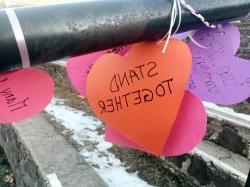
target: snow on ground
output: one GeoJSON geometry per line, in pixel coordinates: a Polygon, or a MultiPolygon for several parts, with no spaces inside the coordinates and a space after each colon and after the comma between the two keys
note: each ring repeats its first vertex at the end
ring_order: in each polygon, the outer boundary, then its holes
{"type": "Polygon", "coordinates": [[[49,114],[60,124],[73,133],[72,138],[83,147],[80,153],[85,159],[88,163],[92,165],[97,172],[110,187],[129,187],[127,186],[136,187],[150,187],[151,185],[142,180],[138,177],[136,173],[130,173],[126,172],[126,167],[124,167],[120,160],[115,157],[109,150],[112,146],[112,144],[105,141],[103,134],[98,133],[98,128],[99,130],[104,126],[97,118],[88,115],[84,112],[65,106],[63,100],[54,98],[45,110],[49,114]]]}
{"type": "Polygon", "coordinates": [[[56,174],[54,173],[52,174],[50,174],[46,176],[49,182],[51,187],[62,187],[62,185],[59,180],[56,174]]]}

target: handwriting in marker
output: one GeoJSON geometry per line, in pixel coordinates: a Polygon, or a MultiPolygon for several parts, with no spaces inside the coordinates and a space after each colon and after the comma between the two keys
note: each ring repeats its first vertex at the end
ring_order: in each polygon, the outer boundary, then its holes
{"type": "Polygon", "coordinates": [[[114,48],[107,50],[89,54],[71,58],[68,60],[67,67],[67,73],[70,80],[73,86],[82,96],[86,96],[86,83],[87,77],[96,60],[103,55],[112,53],[121,55],[125,55],[131,47],[126,45],[127,46],[123,46],[114,48]]]}
{"type": "Polygon", "coordinates": [[[188,47],[184,42],[176,40],[171,40],[166,53],[162,53],[163,46],[155,42],[147,43],[141,43],[134,45],[126,57],[114,54],[106,54],[99,58],[90,71],[87,81],[87,98],[91,107],[97,116],[130,140],[144,148],[148,152],[152,153],[156,155],[160,155],[166,141],[168,137],[180,107],[184,95],[187,82],[190,74],[192,58],[188,47]]]}
{"type": "Polygon", "coordinates": [[[40,70],[34,69],[28,68],[30,69],[24,69],[13,72],[1,74],[0,77],[0,123],[6,123],[17,122],[30,117],[42,111],[46,106],[49,102],[53,96],[54,92],[54,84],[52,79],[47,73],[40,70]]]}
{"type": "Polygon", "coordinates": [[[17,111],[18,110],[23,109],[23,108],[28,106],[28,102],[29,98],[27,98],[23,100],[18,99],[12,91],[11,88],[8,88],[0,92],[0,94],[5,100],[7,105],[11,112],[17,111]]]}
{"type": "Polygon", "coordinates": [[[189,46],[192,52],[193,60],[192,75],[190,79],[188,89],[203,100],[219,104],[228,105],[239,103],[247,99],[250,95],[249,83],[250,77],[250,61],[236,57],[235,56],[240,44],[240,33],[236,26],[229,24],[223,24],[224,33],[222,34],[218,29],[200,28],[194,36],[195,40],[208,48],[204,49],[199,47],[189,41],[189,46]]]}

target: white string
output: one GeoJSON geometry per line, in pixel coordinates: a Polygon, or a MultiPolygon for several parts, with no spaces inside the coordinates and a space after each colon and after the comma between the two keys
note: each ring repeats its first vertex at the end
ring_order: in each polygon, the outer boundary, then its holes
{"type": "MultiPolygon", "coordinates": [[[[180,27],[182,19],[182,7],[184,7],[186,9],[193,15],[202,21],[207,27],[212,28],[218,28],[214,25],[209,23],[202,15],[197,13],[189,4],[187,4],[185,0],[173,0],[173,5],[171,15],[170,25],[168,33],[164,36],[162,40],[166,39],[165,45],[164,46],[162,52],[165,53],[172,34],[176,34],[178,31],[180,27]],[[178,14],[178,24],[176,30],[172,33],[173,28],[175,24],[177,17],[178,14]]],[[[201,45],[193,39],[191,35],[188,37],[197,45],[202,48],[208,48],[202,45],[201,45]]]]}
{"type": "Polygon", "coordinates": [[[7,15],[9,20],[12,27],[13,32],[16,40],[19,51],[21,57],[22,63],[23,68],[27,68],[30,67],[30,60],[28,51],[25,39],[24,34],[22,30],[21,26],[14,10],[10,8],[6,8],[5,11],[7,15]]]}
{"type": "Polygon", "coordinates": [[[193,36],[196,32],[195,30],[194,32],[193,32],[189,34],[188,33],[188,38],[197,46],[204,49],[208,49],[209,48],[205,46],[196,41],[193,36]]]}
{"type": "Polygon", "coordinates": [[[180,1],[177,0],[176,3],[177,7],[176,5],[178,15],[179,15],[178,19],[179,19],[177,27],[173,34],[176,34],[178,31],[180,27],[182,19],[182,15],[181,17],[182,13],[182,9],[181,6],[180,1]]]}
{"type": "Polygon", "coordinates": [[[173,5],[171,14],[170,27],[168,33],[166,34],[162,40],[166,39],[166,41],[162,51],[162,53],[165,53],[167,49],[167,47],[171,37],[173,28],[176,21],[177,14],[179,16],[178,20],[179,19],[177,27],[175,31],[173,32],[176,33],[178,31],[181,23],[181,14],[182,12],[180,2],[177,0],[173,0],[173,5]]]}

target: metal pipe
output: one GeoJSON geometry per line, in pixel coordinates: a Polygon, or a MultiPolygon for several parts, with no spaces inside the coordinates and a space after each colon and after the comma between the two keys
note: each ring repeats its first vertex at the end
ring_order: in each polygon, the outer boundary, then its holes
{"type": "MultiPolygon", "coordinates": [[[[15,11],[25,36],[29,54],[32,65],[40,64],[70,56],[92,52],[113,47],[142,41],[159,39],[165,35],[169,28],[172,0],[93,0],[91,1],[85,1],[77,3],[72,3],[32,7],[16,8],[15,11]]],[[[250,0],[187,0],[187,3],[197,10],[210,22],[221,22],[227,20],[235,20],[245,16],[250,12],[250,0]]],[[[10,70],[21,66],[21,60],[13,32],[7,16],[4,10],[0,10],[0,71],[10,70]]],[[[180,31],[184,31],[196,28],[203,23],[186,11],[182,13],[182,22],[180,31]]]]}

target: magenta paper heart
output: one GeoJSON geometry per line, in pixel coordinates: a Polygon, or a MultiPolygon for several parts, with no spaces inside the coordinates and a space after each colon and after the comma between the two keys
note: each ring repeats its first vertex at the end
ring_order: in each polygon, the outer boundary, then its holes
{"type": "MultiPolygon", "coordinates": [[[[190,93],[191,92],[186,91],[184,98],[180,107],[180,109],[175,122],[172,128],[171,132],[163,150],[162,155],[165,156],[176,156],[184,154],[195,148],[204,136],[206,131],[207,119],[206,113],[202,103],[197,97],[190,93]]],[[[114,144],[120,145],[124,147],[145,151],[140,147],[125,137],[114,129],[108,125],[106,125],[105,133],[106,137],[106,140],[114,144]]]]}
{"type": "Polygon", "coordinates": [[[229,105],[239,103],[247,99],[250,95],[250,89],[249,85],[250,75],[250,62],[248,61],[234,56],[240,44],[240,35],[237,27],[230,24],[224,24],[223,26],[224,34],[216,29],[201,28],[194,36],[195,40],[202,45],[208,47],[207,49],[200,48],[191,42],[189,42],[189,46],[192,52],[193,60],[193,64],[191,76],[188,89],[203,100],[219,104],[229,105]]]}
{"type": "Polygon", "coordinates": [[[86,96],[86,82],[88,74],[91,69],[91,68],[98,58],[103,55],[107,53],[116,53],[122,55],[122,56],[126,54],[130,48],[130,46],[121,46],[123,47],[119,47],[107,50],[89,54],[76,57],[72,58],[69,59],[67,65],[67,73],[70,80],[73,86],[82,96],[86,96]]]}

